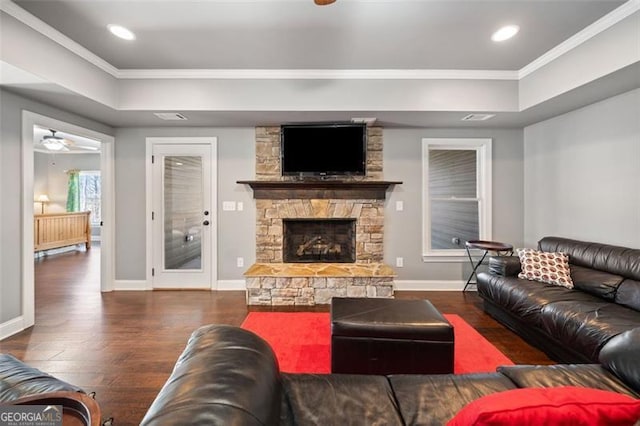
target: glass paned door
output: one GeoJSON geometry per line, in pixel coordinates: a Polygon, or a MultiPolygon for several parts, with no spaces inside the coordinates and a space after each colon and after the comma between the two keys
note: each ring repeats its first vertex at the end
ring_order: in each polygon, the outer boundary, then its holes
{"type": "Polygon", "coordinates": [[[164,157],[163,165],[164,171],[163,191],[164,241],[164,268],[169,270],[178,269],[201,269],[202,259],[202,215],[204,210],[203,197],[202,158],[198,156],[173,156],[169,155],[164,157]]]}
{"type": "Polygon", "coordinates": [[[153,151],[154,200],[153,219],[154,262],[153,283],[154,288],[211,288],[211,257],[210,253],[212,220],[210,201],[211,183],[211,148],[206,145],[163,144],[154,146],[153,151]]]}

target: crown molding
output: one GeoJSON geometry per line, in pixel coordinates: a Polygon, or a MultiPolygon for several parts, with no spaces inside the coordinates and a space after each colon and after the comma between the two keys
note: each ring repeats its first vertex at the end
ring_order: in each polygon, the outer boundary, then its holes
{"type": "Polygon", "coordinates": [[[628,1],[566,40],[545,53],[518,71],[518,79],[521,79],[541,68],[585,42],[616,24],[639,10],[640,10],[640,0],[630,0],[628,1]]]}
{"type": "Polygon", "coordinates": [[[106,61],[60,32],[41,20],[20,7],[11,0],[0,0],[0,10],[11,16],[70,51],[111,75],[117,77],[118,69],[106,61]]]}
{"type": "Polygon", "coordinates": [[[398,80],[462,79],[479,80],[518,80],[518,71],[484,70],[435,70],[417,69],[413,70],[401,69],[363,69],[357,70],[349,69],[211,69],[128,69],[118,71],[117,75],[118,79],[232,79],[236,80],[249,79],[313,79],[317,80],[332,79],[352,79],[369,80],[373,79],[398,80]]]}
{"type": "Polygon", "coordinates": [[[609,28],[640,9],[640,0],[630,0],[568,39],[561,43],[519,70],[444,70],[422,69],[379,69],[365,70],[347,69],[343,70],[333,69],[157,69],[118,69],[103,59],[20,7],[11,0],[0,0],[0,10],[11,16],[116,78],[121,79],[280,79],[353,79],[422,80],[447,79],[464,80],[519,80],[539,69],[593,37],[609,28]]]}

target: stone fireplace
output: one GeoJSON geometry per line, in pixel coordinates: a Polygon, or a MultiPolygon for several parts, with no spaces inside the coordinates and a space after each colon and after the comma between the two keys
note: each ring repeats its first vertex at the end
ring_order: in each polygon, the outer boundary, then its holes
{"type": "Polygon", "coordinates": [[[256,131],[256,181],[238,181],[253,188],[257,211],[256,236],[256,263],[245,271],[248,305],[305,305],[328,304],[333,296],[364,297],[393,297],[393,269],[383,263],[384,219],[385,190],[391,185],[401,183],[382,181],[382,128],[367,128],[367,175],[339,180],[306,180],[280,174],[280,127],[258,127],[256,131]]]}
{"type": "Polygon", "coordinates": [[[340,219],[331,218],[327,219],[283,219],[283,262],[302,263],[355,263],[355,219],[340,219]]]}

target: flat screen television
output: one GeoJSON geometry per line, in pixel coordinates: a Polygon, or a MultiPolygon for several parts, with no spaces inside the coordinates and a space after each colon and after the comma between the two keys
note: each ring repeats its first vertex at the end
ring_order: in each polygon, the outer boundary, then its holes
{"type": "Polygon", "coordinates": [[[288,176],[344,176],[357,175],[364,176],[366,172],[366,147],[367,143],[366,124],[352,123],[336,124],[338,123],[328,124],[294,124],[281,126],[281,164],[282,174],[288,176]]]}

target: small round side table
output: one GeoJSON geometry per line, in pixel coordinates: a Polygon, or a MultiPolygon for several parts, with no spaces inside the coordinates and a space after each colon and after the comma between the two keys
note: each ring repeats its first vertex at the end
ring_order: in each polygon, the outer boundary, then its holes
{"type": "Polygon", "coordinates": [[[465,242],[465,248],[471,265],[473,269],[464,287],[463,292],[467,289],[473,278],[476,274],[477,270],[483,262],[489,252],[493,252],[500,256],[509,256],[513,254],[513,246],[502,242],[479,240],[471,240],[465,242]],[[484,250],[481,259],[475,264],[470,251],[473,249],[484,250]]]}

